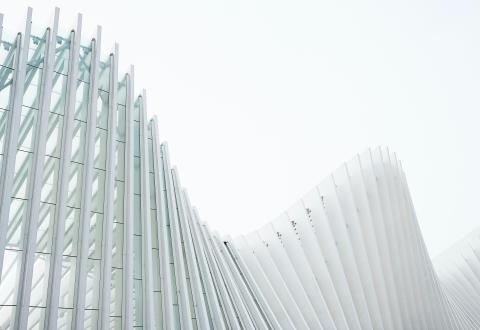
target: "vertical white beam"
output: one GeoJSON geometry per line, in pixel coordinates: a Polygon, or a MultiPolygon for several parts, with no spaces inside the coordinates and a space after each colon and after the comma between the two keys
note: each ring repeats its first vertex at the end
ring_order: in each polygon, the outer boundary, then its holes
{"type": "Polygon", "coordinates": [[[14,178],[14,174],[21,114],[26,70],[26,65],[28,57],[28,52],[32,20],[32,8],[29,7],[27,11],[27,17],[24,35],[18,34],[16,39],[15,68],[12,87],[9,98],[9,107],[8,120],[4,151],[5,151],[3,163],[1,169],[0,178],[0,274],[2,274],[3,260],[6,243],[6,239],[9,215],[12,187],[14,178]]]}
{"type": "Polygon", "coordinates": [[[122,324],[123,330],[133,329],[133,244],[134,222],[133,198],[134,190],[134,139],[133,119],[134,103],[134,72],[133,65],[127,78],[127,87],[125,123],[126,127],[125,152],[125,174],[124,213],[124,266],[123,279],[124,285],[123,289],[124,297],[122,304],[122,311],[123,317],[122,324]]]}
{"type": "Polygon", "coordinates": [[[116,44],[114,53],[110,55],[110,68],[109,83],[110,89],[109,94],[107,144],[105,188],[104,201],[104,213],[102,231],[102,252],[101,263],[99,315],[98,322],[98,328],[103,330],[110,329],[110,300],[111,282],[112,240],[113,223],[114,211],[115,175],[115,137],[117,122],[117,99],[118,77],[118,44],[116,44]]]}
{"type": "Polygon", "coordinates": [[[40,210],[40,201],[43,179],[47,135],[51,95],[52,83],[59,15],[59,9],[56,7],[54,17],[53,28],[48,28],[45,35],[46,40],[43,70],[40,88],[39,112],[35,129],[34,150],[28,186],[29,202],[25,213],[24,220],[26,226],[24,244],[25,250],[23,255],[22,268],[19,285],[18,298],[15,323],[19,329],[26,328],[29,310],[31,291],[33,267],[35,254],[38,222],[40,210]]]}
{"type": "MultiPolygon", "coordinates": [[[[80,215],[79,228],[78,254],[76,262],[75,277],[75,284],[73,302],[72,329],[83,329],[84,325],[84,312],[87,268],[88,246],[89,232],[91,213],[92,186],[94,153],[94,140],[96,116],[97,111],[98,75],[96,74],[90,76],[90,102],[91,102],[87,116],[87,133],[88,139],[86,149],[86,154],[83,172],[82,183],[82,194],[80,215]]],[[[95,65],[99,65],[97,61],[100,55],[99,41],[97,39],[97,52],[95,55],[95,65]]],[[[77,76],[77,65],[75,65],[75,87],[77,76]]],[[[73,60],[78,63],[78,50],[73,60]]],[[[99,37],[100,31],[100,27],[97,30],[97,37],[99,37]]],[[[99,67],[95,67],[96,73],[99,67]]]]}
{"type": "Polygon", "coordinates": [[[255,329],[255,327],[249,311],[246,307],[243,299],[240,293],[239,288],[236,284],[231,273],[225,258],[229,257],[226,255],[225,246],[220,240],[217,235],[209,233],[209,235],[211,238],[213,251],[218,261],[220,273],[221,273],[230,298],[234,307],[239,318],[239,322],[243,329],[255,329]]]}
{"type": "MultiPolygon", "coordinates": [[[[57,321],[61,276],[62,258],[64,243],[64,236],[69,177],[70,175],[70,167],[72,132],[75,106],[75,101],[78,59],[82,17],[79,14],[78,18],[76,31],[71,33],[70,49],[69,56],[69,64],[66,95],[68,102],[64,112],[64,123],[62,132],[61,155],[58,178],[58,186],[56,199],[57,205],[55,211],[52,251],[52,259],[50,263],[50,273],[48,285],[47,308],[46,307],[45,326],[46,329],[55,329],[57,326],[57,321]]],[[[98,64],[95,60],[98,56],[99,38],[99,31],[96,39],[92,44],[92,66],[91,83],[98,64]]],[[[92,111],[92,106],[96,108],[96,97],[93,102],[92,90],[90,88],[90,99],[88,108],[89,116],[92,111]]],[[[87,125],[87,146],[93,143],[89,129],[87,125]]],[[[85,164],[89,161],[86,157],[85,164]]]]}
{"type": "MultiPolygon", "coordinates": [[[[226,327],[225,323],[222,317],[222,311],[217,295],[211,272],[210,272],[207,260],[206,250],[199,227],[198,212],[193,208],[192,218],[190,223],[190,227],[193,235],[197,253],[197,260],[204,283],[207,296],[207,299],[214,327],[220,329],[225,329],[226,327]]],[[[186,198],[187,204],[189,204],[188,198],[186,198]]]]}
{"type": "Polygon", "coordinates": [[[168,215],[170,219],[170,226],[172,238],[175,272],[177,287],[177,294],[179,303],[181,327],[183,329],[192,329],[191,311],[188,299],[188,290],[186,281],[185,266],[183,258],[182,248],[178,224],[179,219],[176,213],[176,202],[172,182],[169,163],[168,148],[164,143],[162,149],[164,164],[165,182],[167,199],[168,215]]]}
{"type": "Polygon", "coordinates": [[[152,269],[151,218],[149,174],[148,165],[149,167],[148,134],[148,121],[146,118],[146,93],[143,89],[141,97],[140,120],[140,144],[141,166],[140,177],[141,175],[141,199],[142,235],[143,241],[142,243],[143,279],[142,283],[143,287],[143,316],[144,320],[143,324],[144,328],[148,330],[153,329],[153,296],[152,269]]]}
{"type": "Polygon", "coordinates": [[[190,278],[190,282],[192,289],[193,308],[194,306],[198,327],[201,329],[207,329],[209,325],[205,303],[203,297],[199,273],[193,247],[192,238],[189,233],[189,226],[185,201],[181,192],[181,188],[178,176],[177,170],[173,168],[172,173],[174,191],[177,202],[179,213],[179,221],[181,229],[181,234],[183,238],[186,261],[190,278]]]}
{"type": "Polygon", "coordinates": [[[212,278],[217,294],[220,298],[221,303],[225,313],[228,323],[227,328],[234,329],[241,329],[237,315],[232,303],[229,297],[227,289],[224,282],[217,262],[215,256],[212,245],[212,241],[207,232],[205,225],[198,223],[199,229],[200,230],[205,248],[207,258],[210,268],[212,278]]]}
{"type": "Polygon", "coordinates": [[[174,325],[173,303],[172,282],[170,270],[170,256],[168,252],[168,245],[167,208],[164,193],[165,187],[162,178],[165,174],[165,171],[160,151],[160,147],[158,133],[158,126],[157,117],[153,118],[152,132],[154,163],[154,170],[156,195],[157,215],[157,232],[159,240],[159,250],[160,274],[162,293],[162,298],[163,302],[162,306],[163,320],[163,328],[168,329],[172,329],[174,325]]]}

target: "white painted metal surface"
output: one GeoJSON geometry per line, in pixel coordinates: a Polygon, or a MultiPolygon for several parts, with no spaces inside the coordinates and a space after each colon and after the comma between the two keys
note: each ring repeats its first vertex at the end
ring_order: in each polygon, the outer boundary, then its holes
{"type": "Polygon", "coordinates": [[[476,231],[432,263],[423,241],[402,167],[396,156],[385,147],[368,150],[344,164],[274,220],[257,231],[232,239],[211,231],[201,220],[181,184],[177,170],[171,167],[166,143],[160,144],[157,119],[147,119],[146,92],[135,97],[133,68],[119,77],[118,66],[118,45],[108,57],[101,54],[101,28],[89,45],[81,45],[81,17],[68,36],[57,36],[59,13],[57,9],[51,26],[39,37],[32,30],[32,12],[29,8],[25,31],[9,40],[3,29],[3,18],[0,14],[0,51],[5,53],[0,64],[0,96],[7,100],[0,105],[0,329],[337,329],[474,329],[480,327],[480,232],[476,231]]]}

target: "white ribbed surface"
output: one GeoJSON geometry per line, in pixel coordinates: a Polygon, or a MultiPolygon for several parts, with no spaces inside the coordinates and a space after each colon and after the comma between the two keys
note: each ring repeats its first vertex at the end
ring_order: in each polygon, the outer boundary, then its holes
{"type": "Polygon", "coordinates": [[[24,32],[10,38],[3,31],[3,18],[0,14],[0,329],[323,329],[470,329],[480,327],[480,233],[476,232],[436,261],[438,274],[433,268],[420,232],[404,175],[396,156],[385,149],[368,150],[341,167],[271,223],[245,237],[225,239],[210,231],[191,204],[179,180],[178,171],[170,166],[167,144],[159,142],[157,119],[146,118],[146,92],[135,97],[133,68],[123,76],[118,73],[118,47],[102,61],[101,54],[101,28],[89,45],[81,45],[81,16],[69,36],[57,36],[59,13],[56,9],[51,27],[36,35],[32,30],[32,12],[29,8],[24,32]]]}

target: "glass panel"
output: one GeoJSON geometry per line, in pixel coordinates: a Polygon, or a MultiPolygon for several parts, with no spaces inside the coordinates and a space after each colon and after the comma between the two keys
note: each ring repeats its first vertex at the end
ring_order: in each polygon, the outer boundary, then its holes
{"type": "MultiPolygon", "coordinates": [[[[161,292],[153,292],[154,304],[156,310],[162,310],[162,299],[161,292]]],[[[162,313],[155,313],[155,321],[154,319],[156,329],[163,329],[163,317],[162,313]]]]}
{"type": "Polygon", "coordinates": [[[57,43],[56,52],[55,67],[54,71],[58,72],[59,73],[67,74],[68,72],[69,57],[70,39],[57,36],[57,43]]]}
{"type": "Polygon", "coordinates": [[[140,164],[140,158],[138,157],[134,157],[134,192],[135,194],[139,194],[141,193],[140,184],[140,177],[141,179],[140,172],[141,169],[140,164]]]}
{"type": "Polygon", "coordinates": [[[121,105],[117,105],[117,123],[116,138],[117,140],[125,142],[126,132],[126,127],[125,123],[126,119],[125,118],[126,114],[126,110],[125,106],[121,105]]]}
{"type": "Polygon", "coordinates": [[[140,107],[141,99],[139,96],[135,101],[134,103],[133,116],[134,121],[140,121],[140,107]]]}
{"type": "Polygon", "coordinates": [[[134,121],[133,125],[134,131],[133,129],[134,137],[133,135],[134,147],[134,156],[140,156],[140,123],[136,121],[134,121]]]}
{"type": "Polygon", "coordinates": [[[104,91],[99,90],[98,92],[97,107],[97,127],[107,129],[108,115],[108,105],[109,93],[104,91]]]}
{"type": "Polygon", "coordinates": [[[124,200],[124,183],[120,181],[115,181],[114,200],[114,221],[116,222],[123,223],[124,221],[124,205],[125,207],[124,200]]]}
{"type": "Polygon", "coordinates": [[[72,208],[67,207],[67,216],[65,222],[64,250],[63,253],[65,255],[77,256],[78,236],[79,219],[80,215],[80,210],[72,208]]]}
{"type": "Polygon", "coordinates": [[[103,221],[103,215],[96,213],[92,213],[90,221],[89,244],[89,258],[101,259],[102,229],[103,221]]]}
{"type": "Polygon", "coordinates": [[[29,176],[29,169],[31,161],[31,154],[27,152],[18,150],[16,156],[15,171],[12,197],[15,197],[25,199],[27,198],[27,184],[29,176]]]}
{"type": "Polygon", "coordinates": [[[86,47],[82,46],[81,45],[79,53],[80,57],[79,62],[78,79],[87,82],[89,81],[90,73],[91,62],[92,56],[92,52],[90,47],[86,47]]]}
{"type": "Polygon", "coordinates": [[[78,120],[86,121],[87,119],[87,112],[89,96],[89,84],[85,82],[78,80],[77,83],[76,97],[75,104],[75,119],[80,119],[78,120]]]}
{"type": "Polygon", "coordinates": [[[125,75],[121,81],[118,84],[117,103],[122,105],[126,105],[127,87],[127,75],[125,75]]]}
{"type": "Polygon", "coordinates": [[[110,316],[110,329],[113,330],[121,330],[122,328],[122,318],[120,317],[116,317],[110,316]]]}
{"type": "Polygon", "coordinates": [[[115,144],[115,169],[116,179],[121,180],[123,181],[125,176],[125,143],[116,141],[115,144]]]}
{"type": "Polygon", "coordinates": [[[30,307],[29,310],[28,322],[27,329],[30,330],[41,330],[45,327],[43,327],[45,314],[45,308],[34,307],[30,307]]]}
{"type": "Polygon", "coordinates": [[[7,122],[8,118],[8,114],[11,112],[1,109],[0,110],[0,154],[3,154],[4,152],[4,146],[5,136],[7,129],[6,129],[8,124],[7,122]]]}
{"type": "Polygon", "coordinates": [[[7,109],[9,108],[10,92],[12,90],[13,78],[13,71],[15,70],[2,66],[0,66],[0,108],[7,109]]]}
{"type": "Polygon", "coordinates": [[[22,107],[20,125],[20,129],[18,139],[18,145],[17,143],[19,149],[25,151],[33,151],[33,140],[35,124],[38,112],[38,110],[33,109],[26,107],[22,107]]]}
{"type": "Polygon", "coordinates": [[[15,306],[1,306],[0,304],[0,325],[2,330],[12,329],[13,324],[15,316],[15,306]]]}
{"type": "Polygon", "coordinates": [[[112,267],[121,268],[123,265],[123,236],[124,231],[123,228],[123,224],[117,223],[113,223],[113,231],[112,254],[112,267]]]}
{"type": "MultiPolygon", "coordinates": [[[[2,273],[2,280],[0,283],[0,305],[13,305],[16,303],[16,299],[18,279],[20,268],[20,264],[22,256],[22,252],[18,251],[5,250],[4,257],[2,273]]],[[[0,312],[0,317],[2,315],[0,312]]]]}
{"type": "Polygon", "coordinates": [[[94,310],[85,310],[84,326],[84,330],[96,330],[97,328],[98,315],[98,311],[94,310]]]}
{"type": "Polygon", "coordinates": [[[51,96],[50,111],[60,114],[64,114],[64,110],[66,101],[67,76],[59,73],[55,72],[53,76],[52,91],[51,96]]]}
{"type": "MultiPolygon", "coordinates": [[[[151,172],[154,172],[154,166],[153,143],[151,138],[149,138],[147,139],[148,149],[149,165],[149,169],[147,169],[151,172]]],[[[152,135],[150,134],[152,133],[148,133],[148,136],[152,135]]],[[[147,126],[150,127],[151,127],[151,125],[147,126]]]]}
{"type": "Polygon", "coordinates": [[[58,310],[58,314],[57,329],[62,330],[67,330],[71,329],[72,315],[72,311],[71,309],[67,309],[59,308],[58,310]]]}
{"type": "Polygon", "coordinates": [[[26,209],[26,201],[12,198],[11,200],[8,226],[7,235],[7,242],[6,247],[12,249],[16,249],[21,250],[23,245],[23,239],[22,241],[23,233],[23,223],[24,213],[26,209]]]}
{"type": "Polygon", "coordinates": [[[140,195],[134,195],[134,220],[133,218],[134,224],[134,234],[138,235],[142,235],[142,230],[141,225],[142,225],[141,221],[142,221],[140,214],[141,214],[141,200],[140,195]]]}
{"type": "Polygon", "coordinates": [[[55,205],[40,203],[40,214],[38,226],[37,231],[37,240],[36,251],[38,252],[51,253],[52,235],[52,231],[54,224],[55,209],[55,205]]]}
{"type": "Polygon", "coordinates": [[[117,316],[121,316],[122,310],[122,269],[112,269],[111,289],[110,306],[110,315],[117,316]]]}
{"type": "Polygon", "coordinates": [[[63,116],[53,113],[49,113],[49,119],[47,136],[46,151],[46,155],[54,156],[58,158],[60,157],[61,142],[63,122],[63,116]]]}
{"type": "Polygon", "coordinates": [[[95,140],[94,155],[94,167],[105,170],[106,166],[107,144],[107,131],[103,129],[98,129],[97,127],[96,132],[95,140]]]}
{"type": "Polygon", "coordinates": [[[103,213],[104,200],[105,186],[105,171],[101,170],[94,169],[94,175],[92,185],[92,196],[93,200],[92,207],[92,211],[100,213],[103,213]]]}
{"type": "Polygon", "coordinates": [[[16,48],[14,40],[15,40],[14,34],[12,34],[12,38],[5,37],[6,31],[4,27],[2,33],[3,39],[0,43],[0,65],[9,66],[7,67],[13,68],[13,60],[16,48]],[[9,40],[6,39],[11,39],[9,40]]]}
{"type": "Polygon", "coordinates": [[[45,34],[42,38],[35,36],[31,35],[30,40],[28,56],[28,64],[34,66],[39,67],[43,67],[44,56],[45,52],[45,39],[46,35],[45,34]]]}
{"type": "Polygon", "coordinates": [[[68,199],[67,206],[75,207],[80,208],[81,203],[82,181],[83,169],[83,165],[71,162],[70,167],[70,176],[68,186],[68,199]]]}
{"type": "Polygon", "coordinates": [[[33,270],[30,306],[45,307],[46,304],[48,285],[49,268],[50,254],[36,253],[35,256],[34,266],[33,270]]]}
{"type": "Polygon", "coordinates": [[[86,123],[78,120],[74,120],[74,124],[72,140],[72,152],[71,156],[72,161],[78,162],[83,164],[85,160],[86,138],[86,123]]]}
{"type": "Polygon", "coordinates": [[[157,226],[156,211],[152,211],[151,214],[151,232],[152,248],[159,248],[159,246],[157,226]]]}
{"type": "Polygon", "coordinates": [[[99,294],[100,286],[99,288],[100,276],[100,261],[98,260],[88,259],[87,264],[86,292],[85,309],[98,309],[99,298],[99,294]]]}
{"type": "Polygon", "coordinates": [[[154,250],[153,249],[152,254],[153,280],[153,290],[155,291],[159,291],[161,290],[160,275],[159,261],[158,254],[158,250],[154,250]]]}
{"type": "Polygon", "coordinates": [[[23,105],[34,108],[38,109],[39,95],[41,82],[41,78],[43,69],[39,69],[39,68],[28,65],[27,64],[25,82],[25,89],[23,99],[23,105]]]}
{"type": "Polygon", "coordinates": [[[104,91],[109,91],[110,69],[110,62],[111,58],[110,56],[107,62],[100,62],[99,79],[99,83],[98,88],[104,91]]]}
{"type": "Polygon", "coordinates": [[[66,308],[73,308],[73,300],[75,280],[76,257],[72,257],[64,256],[62,259],[62,270],[61,268],[62,276],[60,286],[59,307],[66,308]]]}
{"type": "Polygon", "coordinates": [[[151,209],[156,209],[156,200],[155,181],[154,174],[150,172],[149,173],[149,180],[150,190],[149,188],[150,194],[150,205],[151,209]]]}
{"type": "Polygon", "coordinates": [[[43,185],[41,189],[41,201],[46,202],[52,203],[56,203],[57,188],[58,180],[59,164],[60,160],[54,157],[46,156],[45,161],[44,174],[43,185]]]}
{"type": "Polygon", "coordinates": [[[134,280],[134,302],[133,306],[134,318],[134,326],[142,326],[143,324],[143,318],[142,313],[143,315],[142,292],[142,281],[140,280],[134,280]]]}
{"type": "Polygon", "coordinates": [[[134,241],[133,257],[134,261],[134,278],[137,279],[141,279],[142,277],[142,237],[140,236],[134,235],[133,241],[134,241]]]}

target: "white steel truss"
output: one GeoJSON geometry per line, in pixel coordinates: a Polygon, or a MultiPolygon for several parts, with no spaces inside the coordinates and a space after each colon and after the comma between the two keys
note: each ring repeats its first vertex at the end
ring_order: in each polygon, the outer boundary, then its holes
{"type": "Polygon", "coordinates": [[[101,28],[88,45],[81,44],[82,16],[78,16],[77,27],[66,36],[58,35],[59,9],[55,11],[51,26],[40,32],[32,30],[32,12],[29,8],[24,32],[13,35],[7,34],[0,17],[0,329],[417,329],[480,329],[480,232],[476,231],[432,263],[422,238],[403,170],[395,155],[385,148],[370,149],[343,165],[271,223],[248,235],[232,239],[213,232],[199,218],[179,180],[178,171],[170,165],[167,145],[159,140],[157,118],[147,119],[145,90],[137,97],[134,92],[134,69],[119,77],[118,70],[119,46],[102,61],[101,54],[101,28]]]}

